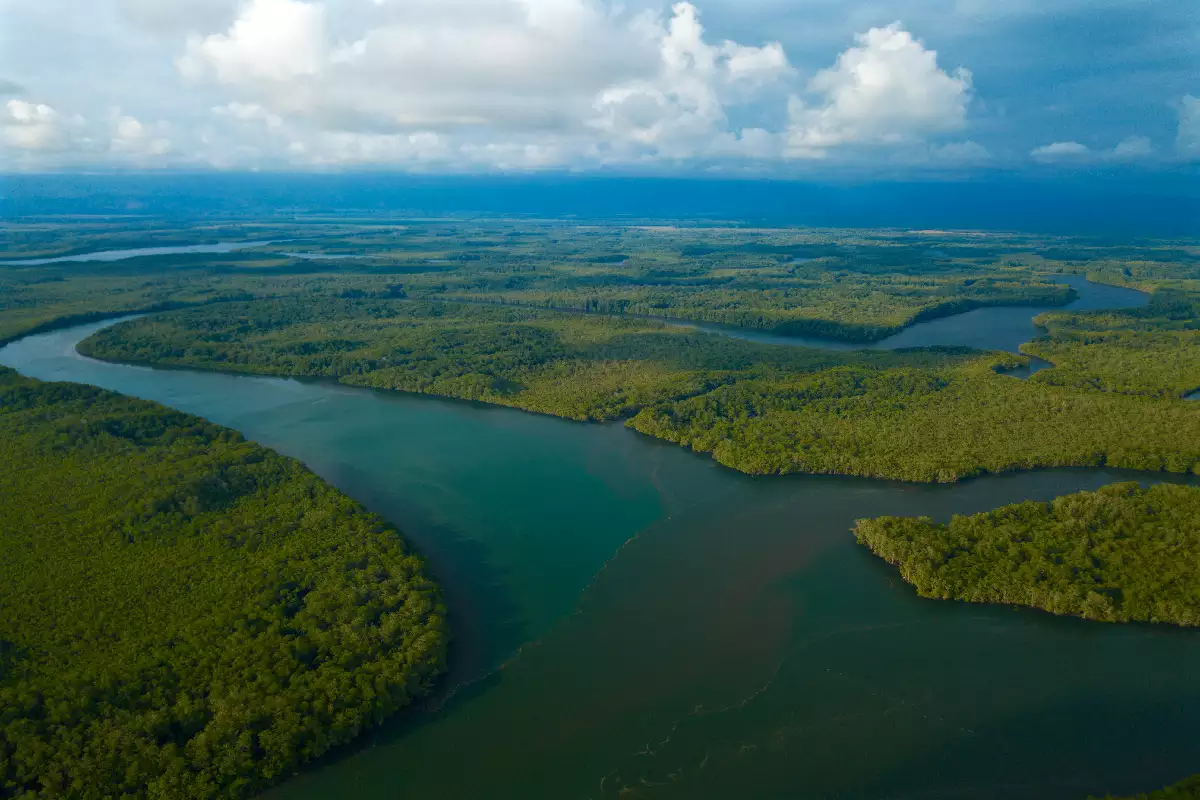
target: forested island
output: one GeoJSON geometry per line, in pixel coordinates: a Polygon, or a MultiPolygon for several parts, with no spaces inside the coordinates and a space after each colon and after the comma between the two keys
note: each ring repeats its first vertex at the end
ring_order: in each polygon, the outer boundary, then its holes
{"type": "Polygon", "coordinates": [[[972,516],[956,516],[944,526],[926,518],[885,517],[857,522],[856,538],[884,560],[899,567],[901,575],[922,597],[1027,606],[1054,613],[1107,622],[1151,622],[1193,627],[1200,625],[1200,487],[1163,484],[1144,489],[1135,483],[1120,483],[1099,490],[1060,497],[1048,504],[1027,502],[972,516]]]}
{"type": "Polygon", "coordinates": [[[246,798],[426,694],[446,662],[447,632],[440,590],[394,530],[294,461],[246,441],[236,432],[164,407],[82,385],[38,382],[0,367],[0,613],[0,795],[7,797],[246,798]]]}

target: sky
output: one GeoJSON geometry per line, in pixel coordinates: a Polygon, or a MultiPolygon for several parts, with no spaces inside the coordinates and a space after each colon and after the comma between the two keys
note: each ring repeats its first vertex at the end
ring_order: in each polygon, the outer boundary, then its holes
{"type": "Polygon", "coordinates": [[[28,0],[0,0],[0,170],[10,172],[121,170],[391,170],[435,174],[549,171],[790,177],[848,174],[899,175],[1193,170],[1200,162],[1200,13],[1194,0],[696,0],[671,4],[640,0],[28,0]]]}

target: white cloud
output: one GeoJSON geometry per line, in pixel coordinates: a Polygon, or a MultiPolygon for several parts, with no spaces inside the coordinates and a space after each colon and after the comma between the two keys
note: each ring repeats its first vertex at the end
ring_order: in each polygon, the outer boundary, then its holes
{"type": "MultiPolygon", "coordinates": [[[[800,76],[779,41],[738,42],[709,35],[694,4],[680,1],[657,15],[643,0],[628,5],[607,0],[245,0],[239,5],[230,0],[118,0],[125,18],[157,36],[175,40],[173,58],[184,92],[196,101],[190,117],[170,116],[174,124],[144,122],[158,107],[134,97],[137,113],[99,122],[79,158],[135,165],[297,166],[351,164],[449,170],[574,168],[672,163],[770,162],[797,155],[851,153],[860,146],[909,148],[907,156],[881,155],[893,163],[980,163],[989,157],[974,141],[938,145],[938,134],[964,127],[972,80],[968,71],[941,71],[936,55],[899,25],[871,29],[799,91],[800,76]],[[193,22],[172,19],[168,7],[193,22]]],[[[52,140],[46,132],[5,133],[5,139],[52,140]]]]}
{"type": "Polygon", "coordinates": [[[186,77],[195,78],[211,73],[221,82],[234,84],[246,81],[283,81],[320,72],[326,61],[325,7],[321,4],[289,0],[250,0],[227,33],[189,37],[185,52],[176,63],[186,77]]]}
{"type": "Polygon", "coordinates": [[[1117,144],[1110,153],[1105,156],[1111,159],[1125,161],[1134,160],[1146,157],[1152,154],[1154,150],[1153,144],[1149,138],[1144,136],[1129,136],[1117,144]]]}
{"type": "Polygon", "coordinates": [[[1092,150],[1085,145],[1075,141],[1061,141],[1034,148],[1030,154],[1034,159],[1045,162],[1069,160],[1085,160],[1091,158],[1094,154],[1092,150]]]}
{"type": "Polygon", "coordinates": [[[166,137],[170,129],[169,124],[161,121],[152,125],[145,125],[135,117],[121,114],[118,109],[114,114],[113,130],[109,142],[110,153],[137,161],[165,156],[171,152],[171,141],[166,137]]]}
{"type": "Polygon", "coordinates": [[[953,142],[931,148],[931,156],[934,161],[956,165],[981,164],[992,160],[993,156],[987,148],[971,140],[953,142]]]}
{"type": "Polygon", "coordinates": [[[228,26],[231,20],[237,16],[238,0],[119,0],[118,5],[123,16],[137,28],[159,34],[181,36],[199,31],[209,31],[228,26]]]}
{"type": "Polygon", "coordinates": [[[149,128],[152,120],[170,120],[170,152],[154,163],[284,167],[316,159],[379,157],[384,164],[425,169],[433,161],[407,143],[410,135],[435,132],[445,151],[444,169],[559,165],[582,170],[613,163],[672,169],[774,170],[778,174],[840,173],[844,168],[985,163],[984,155],[960,142],[968,139],[990,150],[992,166],[1019,166],[1034,145],[1076,137],[1093,151],[1081,164],[1200,158],[1196,98],[1182,100],[1198,41],[1189,36],[1187,0],[1116,0],[1097,10],[1095,0],[830,0],[698,0],[673,8],[674,0],[19,0],[0,0],[0,118],[0,161],[63,168],[130,164],[110,143],[116,127],[107,110],[119,105],[149,128]],[[4,105],[11,97],[48,106],[60,113],[55,123],[15,123],[4,105]],[[1094,31],[1112,31],[1121,41],[1096,53],[1094,31]],[[1132,131],[1154,140],[1151,153],[1141,141],[1115,144],[1132,131]],[[336,146],[327,133],[359,135],[336,146]],[[799,156],[824,156],[824,163],[809,163],[799,156]],[[977,68],[977,80],[954,67],[977,68]],[[1162,111],[1174,102],[1179,120],[1162,111]],[[1078,133],[1060,133],[1068,119],[1078,133]],[[75,124],[78,113],[94,124],[75,124]]]}
{"type": "Polygon", "coordinates": [[[63,122],[55,109],[45,104],[35,103],[13,98],[7,101],[0,117],[0,133],[5,144],[15,149],[32,151],[61,149],[66,143],[66,133],[63,127],[63,122]]]}
{"type": "Polygon", "coordinates": [[[218,116],[228,118],[242,122],[261,122],[271,129],[276,129],[284,126],[284,121],[280,116],[271,112],[256,103],[231,102],[221,106],[214,106],[211,111],[218,116]]]}
{"type": "Polygon", "coordinates": [[[746,132],[730,124],[727,111],[784,95],[781,84],[795,75],[780,43],[707,42],[695,5],[679,1],[665,20],[647,12],[636,13],[600,0],[411,0],[360,9],[359,23],[332,31],[332,15],[322,3],[297,0],[251,0],[225,31],[190,38],[176,65],[191,80],[212,82],[233,97],[212,109],[217,118],[240,123],[260,121],[297,143],[290,156],[361,162],[377,157],[386,163],[428,161],[428,151],[408,145],[407,135],[437,132],[441,154],[457,153],[465,165],[491,163],[506,168],[640,161],[649,158],[778,156],[778,137],[753,124],[755,111],[748,112],[746,132]]]}
{"type": "Polygon", "coordinates": [[[760,47],[742,45],[729,41],[714,46],[706,42],[697,9],[688,2],[679,2],[673,7],[671,20],[658,33],[660,63],[657,74],[603,89],[595,98],[590,126],[602,134],[615,156],[651,153],[677,159],[728,152],[731,147],[750,153],[764,152],[763,131],[756,129],[741,133],[729,129],[726,107],[739,104],[793,72],[780,44],[774,42],[760,47]]]}
{"type": "Polygon", "coordinates": [[[293,157],[315,165],[334,165],[339,166],[361,164],[441,162],[446,160],[450,153],[446,144],[437,134],[428,132],[408,134],[365,134],[342,132],[321,133],[311,145],[297,141],[292,143],[291,152],[293,157]]]}
{"type": "Polygon", "coordinates": [[[279,114],[305,117],[323,129],[365,132],[394,132],[440,128],[494,128],[506,131],[544,131],[579,126],[595,92],[654,67],[653,18],[614,10],[597,0],[409,0],[363,8],[338,20],[338,33],[324,3],[293,0],[252,0],[226,32],[191,38],[177,65],[191,78],[213,77],[233,88],[239,101],[253,101],[279,114]]]}
{"type": "Polygon", "coordinates": [[[1099,161],[1122,162],[1131,162],[1146,158],[1153,154],[1155,146],[1147,136],[1128,136],[1110,149],[1096,150],[1076,141],[1061,141],[1035,148],[1029,153],[1032,158],[1042,163],[1079,164],[1099,161]]]}
{"type": "Polygon", "coordinates": [[[1179,120],[1176,141],[1176,146],[1179,153],[1185,157],[1200,157],[1200,99],[1189,94],[1182,98],[1179,105],[1179,120]]]}
{"type": "Polygon", "coordinates": [[[963,128],[972,91],[972,73],[961,67],[949,74],[938,67],[936,51],[927,49],[897,22],[883,28],[874,28],[856,37],[857,45],[841,53],[834,66],[820,71],[808,84],[808,93],[819,98],[814,106],[797,95],[790,99],[789,154],[798,157],[824,157],[830,149],[846,145],[901,143],[963,128]]]}

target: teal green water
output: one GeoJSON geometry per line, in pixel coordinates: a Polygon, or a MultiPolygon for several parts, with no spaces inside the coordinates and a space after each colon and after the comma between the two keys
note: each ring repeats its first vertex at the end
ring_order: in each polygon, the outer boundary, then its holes
{"type": "Polygon", "coordinates": [[[925,514],[940,518],[1028,498],[1041,499],[1134,476],[1098,470],[1066,470],[993,477],[952,486],[923,486],[830,477],[750,478],[618,426],[582,425],[510,410],[277,379],[159,370],[91,362],[74,354],[74,344],[98,325],[27,338],[0,351],[0,361],[34,377],[88,382],[198,413],[295,457],[399,526],[428,557],[448,593],[457,638],[453,672],[432,708],[406,715],[276,789],[271,798],[969,798],[1069,798],[1163,784],[1200,769],[1200,635],[1150,626],[1105,626],[1025,611],[920,600],[889,568],[856,545],[849,530],[854,518],[880,514],[925,514]]]}

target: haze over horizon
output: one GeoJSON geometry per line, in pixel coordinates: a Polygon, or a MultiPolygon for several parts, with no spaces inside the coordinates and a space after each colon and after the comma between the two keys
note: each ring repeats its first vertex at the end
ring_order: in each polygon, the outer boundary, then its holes
{"type": "Polygon", "coordinates": [[[775,0],[698,0],[691,2],[574,0],[102,0],[85,6],[63,0],[28,3],[0,0],[0,171],[11,172],[146,170],[382,170],[436,174],[532,172],[792,178],[1049,176],[1192,173],[1200,156],[1200,24],[1189,0],[1115,0],[1102,5],[1074,0],[990,3],[973,0],[904,0],[792,3],[775,0]]]}

